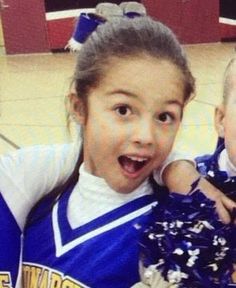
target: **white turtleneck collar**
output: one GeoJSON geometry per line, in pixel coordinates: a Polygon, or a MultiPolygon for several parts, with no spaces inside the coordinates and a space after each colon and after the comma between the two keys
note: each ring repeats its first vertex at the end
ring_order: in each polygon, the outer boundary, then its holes
{"type": "Polygon", "coordinates": [[[230,160],[226,149],[224,149],[221,153],[219,157],[218,163],[220,172],[221,171],[226,171],[228,175],[228,176],[232,177],[236,176],[236,168],[235,166],[230,160]]]}
{"type": "Polygon", "coordinates": [[[87,172],[84,167],[84,164],[82,164],[79,171],[80,173],[79,181],[74,188],[69,200],[68,220],[72,228],[76,228],[106,213],[116,208],[142,196],[152,194],[152,189],[147,179],[140,186],[133,191],[127,194],[119,193],[110,188],[104,179],[95,176],[87,172]]]}

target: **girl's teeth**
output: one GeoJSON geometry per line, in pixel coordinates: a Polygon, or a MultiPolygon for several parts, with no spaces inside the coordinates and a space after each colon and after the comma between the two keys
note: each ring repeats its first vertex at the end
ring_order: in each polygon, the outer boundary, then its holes
{"type": "Polygon", "coordinates": [[[134,161],[142,162],[147,160],[147,158],[136,157],[134,156],[129,156],[131,157],[127,157],[134,161]]]}

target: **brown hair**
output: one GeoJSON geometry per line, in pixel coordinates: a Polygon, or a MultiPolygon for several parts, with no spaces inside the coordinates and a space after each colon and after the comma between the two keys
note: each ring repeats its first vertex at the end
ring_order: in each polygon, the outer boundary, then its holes
{"type": "Polygon", "coordinates": [[[153,20],[149,17],[137,17],[133,19],[125,18],[107,22],[97,27],[96,31],[94,31],[83,45],[82,49],[79,51],[77,63],[74,75],[74,82],[77,96],[83,99],[85,103],[90,89],[97,86],[106,72],[106,68],[111,58],[118,57],[133,57],[142,54],[148,55],[155,58],[168,60],[178,66],[184,77],[185,85],[184,98],[186,102],[195,90],[195,82],[189,68],[185,54],[181,46],[176,37],[170,29],[161,23],[153,20]]]}

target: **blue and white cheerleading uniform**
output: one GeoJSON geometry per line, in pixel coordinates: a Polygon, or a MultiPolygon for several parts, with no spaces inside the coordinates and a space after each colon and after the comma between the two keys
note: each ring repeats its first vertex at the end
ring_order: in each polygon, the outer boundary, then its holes
{"type": "Polygon", "coordinates": [[[224,143],[222,143],[215,151],[212,155],[208,155],[200,156],[195,159],[197,166],[197,168],[200,174],[206,177],[206,179],[210,182],[230,198],[236,201],[236,168],[229,159],[224,143]]]}
{"type": "Polygon", "coordinates": [[[21,246],[21,231],[16,221],[2,195],[0,193],[0,217],[1,221],[0,230],[0,287],[15,287],[16,283],[16,280],[18,276],[18,268],[19,270],[18,263],[20,258],[21,246]]]}
{"type": "MultiPolygon", "coordinates": [[[[0,287],[6,287],[21,288],[20,272],[21,264],[21,240],[22,232],[24,228],[27,215],[31,209],[40,198],[57,186],[62,184],[71,174],[74,168],[80,152],[80,143],[79,140],[77,142],[59,145],[44,145],[25,148],[0,156],[0,236],[0,287]]],[[[186,159],[183,155],[175,153],[171,155],[165,165],[175,159],[186,159]]],[[[83,216],[81,215],[80,220],[87,221],[90,219],[83,219],[88,213],[83,206],[83,216]]],[[[100,202],[101,210],[105,209],[100,202]]],[[[86,210],[92,210],[88,206],[86,210]]],[[[72,201],[74,204],[78,201],[72,201]]],[[[71,224],[73,228],[73,220],[71,224]]]]}
{"type": "Polygon", "coordinates": [[[23,278],[24,288],[35,287],[55,287],[55,276],[58,282],[56,287],[78,287],[127,288],[139,281],[139,250],[138,243],[140,231],[136,229],[135,224],[144,225],[148,219],[147,213],[157,201],[147,180],[131,193],[127,194],[118,193],[108,187],[105,181],[86,172],[83,164],[80,169],[80,176],[79,181],[75,186],[64,192],[50,212],[41,217],[46,206],[51,204],[49,198],[30,216],[34,219],[40,218],[26,228],[24,237],[23,254],[23,278]]]}
{"type": "Polygon", "coordinates": [[[21,239],[22,231],[24,227],[27,215],[36,202],[46,193],[52,190],[55,186],[59,185],[65,181],[71,173],[74,167],[79,154],[79,146],[74,144],[63,144],[65,145],[36,146],[15,151],[15,152],[0,156],[0,247],[0,287],[17,287],[21,287],[20,273],[21,267],[21,239]]]}

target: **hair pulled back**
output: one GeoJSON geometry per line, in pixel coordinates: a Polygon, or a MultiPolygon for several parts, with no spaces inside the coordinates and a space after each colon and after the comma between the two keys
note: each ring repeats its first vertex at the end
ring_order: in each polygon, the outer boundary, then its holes
{"type": "Polygon", "coordinates": [[[176,65],[182,71],[185,84],[184,99],[187,102],[195,89],[195,81],[189,69],[185,54],[177,38],[169,28],[161,23],[152,19],[148,16],[132,18],[122,18],[118,20],[108,21],[104,24],[99,25],[95,31],[89,36],[79,52],[74,77],[74,82],[77,95],[86,102],[87,97],[90,89],[96,87],[104,76],[106,72],[107,65],[111,59],[115,57],[119,58],[132,57],[138,56],[142,54],[163,60],[167,60],[176,65]]]}

